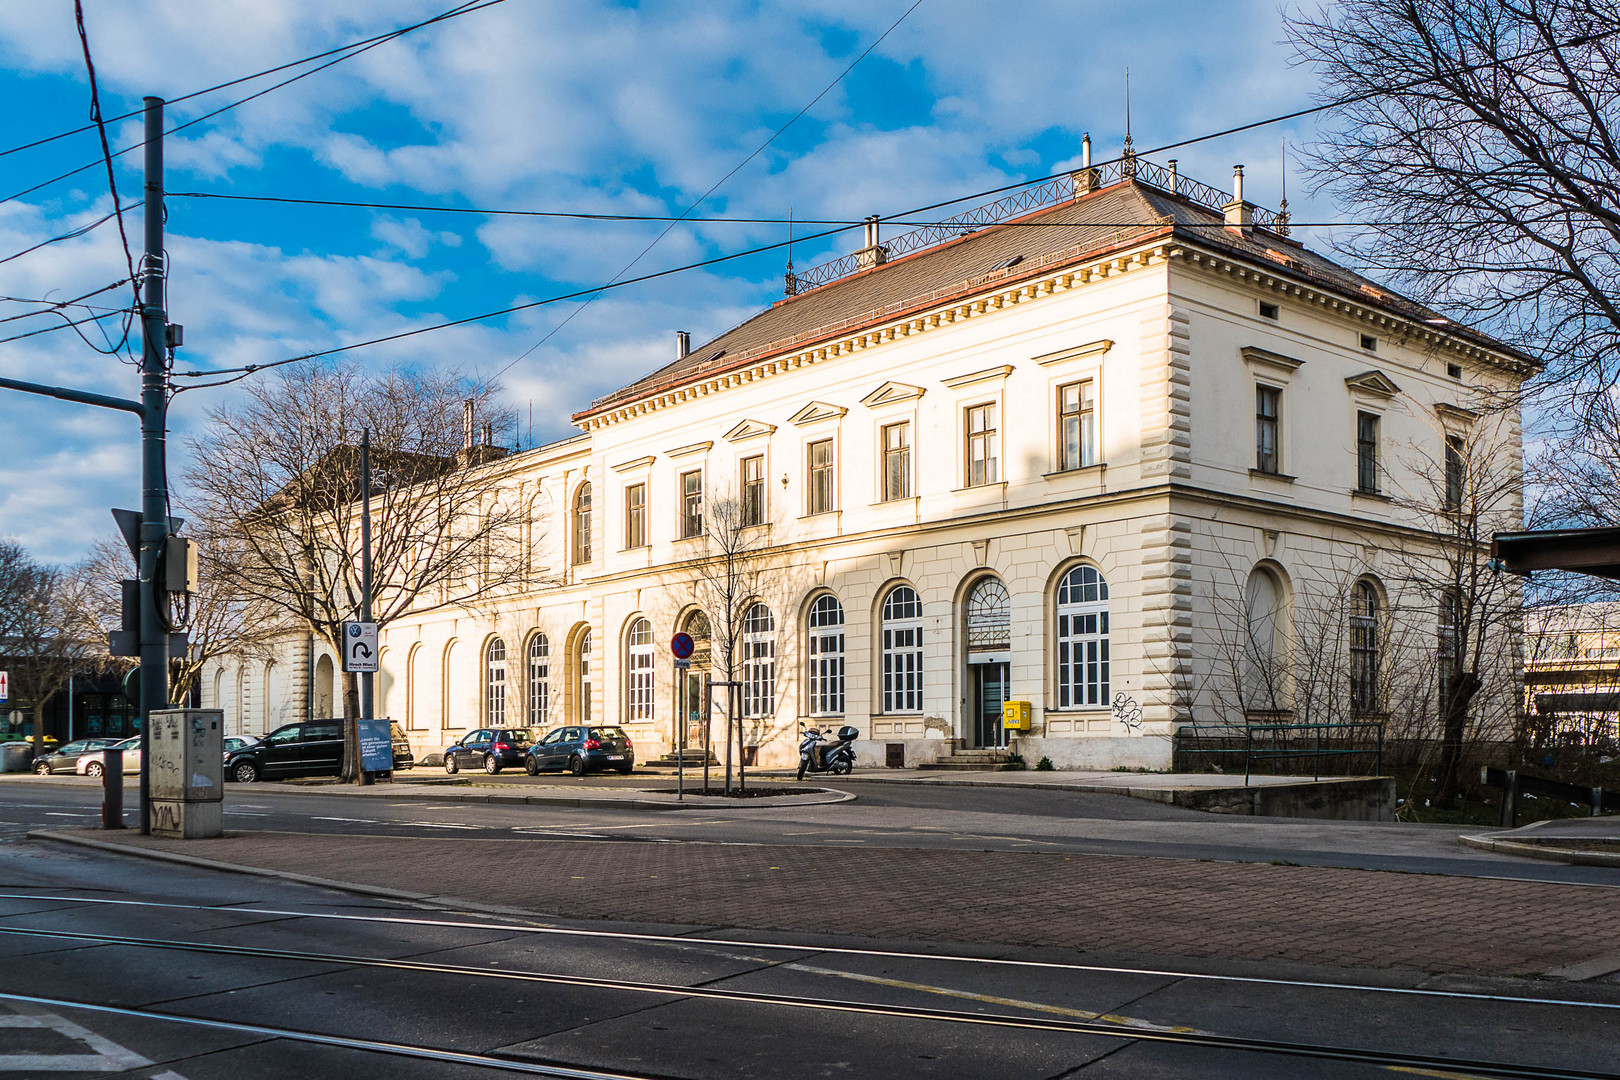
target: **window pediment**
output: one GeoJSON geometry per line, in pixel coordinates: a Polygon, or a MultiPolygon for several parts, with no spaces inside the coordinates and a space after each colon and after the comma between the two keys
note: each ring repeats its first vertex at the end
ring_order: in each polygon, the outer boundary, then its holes
{"type": "Polygon", "coordinates": [[[804,406],[790,417],[790,422],[798,426],[804,426],[819,422],[843,417],[847,412],[847,408],[819,401],[812,401],[804,406]]]}
{"type": "Polygon", "coordinates": [[[925,392],[923,388],[896,381],[887,381],[860,400],[862,404],[870,408],[921,398],[925,392]]]}
{"type": "Polygon", "coordinates": [[[622,474],[650,466],[655,460],[655,455],[646,455],[611,466],[615,472],[622,474]]]}
{"type": "Polygon", "coordinates": [[[1076,347],[1034,357],[1034,362],[1045,367],[1063,363],[1067,361],[1096,357],[1101,357],[1107,353],[1114,343],[1106,338],[1076,347]]]}
{"type": "Polygon", "coordinates": [[[1243,360],[1252,367],[1262,369],[1275,376],[1286,377],[1303,365],[1303,361],[1254,346],[1247,346],[1240,349],[1243,360]]]}
{"type": "Polygon", "coordinates": [[[1401,389],[1387,376],[1376,368],[1345,378],[1345,384],[1352,390],[1376,397],[1390,398],[1399,393],[1401,389]]]}
{"type": "Polygon", "coordinates": [[[963,375],[941,380],[946,387],[956,389],[998,379],[1005,379],[1014,368],[1012,364],[1004,364],[963,375]]]}
{"type": "Polygon", "coordinates": [[[1441,402],[1434,405],[1435,412],[1444,420],[1454,425],[1466,427],[1478,420],[1480,416],[1479,412],[1454,404],[1441,402]]]}
{"type": "Polygon", "coordinates": [[[672,459],[686,457],[705,452],[712,448],[713,440],[707,440],[666,451],[666,455],[672,459]]]}
{"type": "Polygon", "coordinates": [[[762,421],[745,419],[725,434],[725,439],[732,442],[739,442],[772,434],[776,430],[776,426],[762,421]]]}

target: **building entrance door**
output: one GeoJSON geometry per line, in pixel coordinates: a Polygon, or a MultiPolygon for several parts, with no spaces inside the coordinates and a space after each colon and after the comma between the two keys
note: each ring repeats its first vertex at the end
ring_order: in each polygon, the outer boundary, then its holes
{"type": "Polygon", "coordinates": [[[971,705],[974,716],[975,745],[980,748],[1001,748],[1007,745],[1006,736],[1002,726],[1003,705],[1008,699],[1009,664],[1005,662],[972,664],[970,670],[973,683],[971,705]]]}

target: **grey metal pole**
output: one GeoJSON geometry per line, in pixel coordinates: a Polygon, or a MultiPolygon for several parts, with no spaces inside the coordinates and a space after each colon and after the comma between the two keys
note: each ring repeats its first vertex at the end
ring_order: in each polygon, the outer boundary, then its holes
{"type": "Polygon", "coordinates": [[[145,249],[142,262],[141,306],[142,346],[142,493],[138,576],[141,586],[139,708],[141,717],[140,830],[143,835],[151,832],[149,743],[152,713],[169,707],[167,627],[159,605],[168,602],[159,585],[159,562],[169,526],[165,455],[167,392],[167,321],[165,292],[163,119],[165,101],[156,97],[145,97],[145,249]]]}
{"type": "MultiPolygon", "coordinates": [[[[370,431],[367,427],[362,434],[361,455],[362,515],[361,520],[362,560],[361,620],[368,623],[372,621],[372,579],[370,494],[371,490],[370,447],[370,431]]],[[[361,716],[368,720],[374,717],[374,691],[373,672],[364,672],[361,677],[361,716]]]]}
{"type": "MultiPolygon", "coordinates": [[[[371,508],[370,427],[363,429],[361,447],[361,488],[362,510],[361,519],[362,559],[361,622],[372,622],[371,508]]],[[[361,718],[368,720],[374,719],[374,673],[364,671],[361,675],[361,718]]],[[[357,730],[355,739],[356,757],[356,775],[359,784],[363,786],[372,783],[372,777],[364,770],[357,730]]]]}

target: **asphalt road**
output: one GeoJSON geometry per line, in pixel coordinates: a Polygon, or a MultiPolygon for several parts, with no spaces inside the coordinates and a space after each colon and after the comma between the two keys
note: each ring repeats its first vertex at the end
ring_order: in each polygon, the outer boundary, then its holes
{"type": "MultiPolygon", "coordinates": [[[[1248,965],[1239,981],[1170,970],[1088,969],[1082,956],[1055,950],[920,948],[800,934],[758,936],[699,929],[499,919],[373,902],[298,885],[86,852],[19,839],[14,827],[0,844],[0,1074],[32,1076],[124,1076],[160,1080],[255,1080],[273,1077],[485,1077],[509,1074],[706,1078],[757,1077],[1245,1077],[1479,1076],[1474,1060],[1507,1068],[1491,1075],[1608,1075],[1620,1037],[1620,987],[1502,980],[1427,980],[1248,965]]],[[[806,914],[843,930],[835,912],[806,914]]]]}
{"type": "MultiPolygon", "coordinates": [[[[837,781],[836,788],[858,794],[857,802],[826,806],[712,809],[665,812],[504,804],[436,798],[418,786],[400,784],[401,797],[352,795],[269,783],[226,786],[226,827],[278,831],[618,840],[635,842],[814,844],[935,849],[1029,851],[1291,864],[1620,886],[1620,869],[1561,865],[1463,848],[1455,838],[1478,828],[1330,822],[1221,816],[1123,796],[1031,789],[886,784],[854,779],[837,781]]],[[[0,834],[40,827],[90,827],[99,824],[100,788],[89,781],[39,781],[31,776],[0,779],[0,834]]],[[[461,790],[576,792],[625,785],[617,778],[590,778],[585,783],[501,776],[495,786],[461,790]]],[[[134,783],[126,791],[126,818],[134,822],[134,783]]],[[[662,780],[636,777],[629,782],[639,786],[664,785],[662,780]]]]}

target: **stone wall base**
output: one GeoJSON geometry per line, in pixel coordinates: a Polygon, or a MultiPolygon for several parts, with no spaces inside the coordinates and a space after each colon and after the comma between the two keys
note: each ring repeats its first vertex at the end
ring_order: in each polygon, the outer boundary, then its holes
{"type": "Polygon", "coordinates": [[[1145,735],[1076,738],[1021,736],[1012,739],[1010,748],[1023,755],[1027,767],[1033,769],[1041,757],[1050,757],[1056,770],[1083,770],[1142,769],[1162,771],[1171,769],[1172,745],[1168,737],[1145,735]]]}

